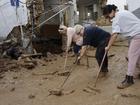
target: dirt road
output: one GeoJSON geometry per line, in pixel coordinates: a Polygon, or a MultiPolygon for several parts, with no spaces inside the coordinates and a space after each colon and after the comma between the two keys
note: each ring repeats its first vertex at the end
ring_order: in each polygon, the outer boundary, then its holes
{"type": "Polygon", "coordinates": [[[109,61],[109,73],[107,77],[108,78],[100,78],[97,82],[97,87],[96,87],[98,90],[91,89],[86,87],[92,87],[94,84],[98,68],[98,66],[94,56],[95,51],[92,50],[88,51],[89,59],[89,68],[87,68],[86,63],[86,58],[81,59],[81,65],[77,66],[73,65],[74,59],[74,57],[68,57],[68,61],[66,69],[68,71],[72,69],[70,68],[74,69],[70,77],[64,86],[64,94],[61,96],[56,96],[52,95],[48,96],[49,94],[49,90],[59,88],[59,87],[67,76],[67,74],[63,74],[64,57],[57,55],[53,57],[51,62],[45,62],[45,65],[38,63],[38,64],[35,69],[31,70],[29,70],[22,68],[18,71],[17,72],[11,71],[7,72],[4,74],[4,78],[0,79],[0,105],[140,105],[140,80],[136,79],[135,81],[135,85],[123,90],[118,90],[116,87],[119,82],[123,80],[127,69],[127,62],[124,57],[128,55],[127,54],[128,47],[123,45],[127,45],[127,42],[119,42],[121,43],[116,43],[117,46],[113,46],[109,53],[110,56],[109,61]]]}

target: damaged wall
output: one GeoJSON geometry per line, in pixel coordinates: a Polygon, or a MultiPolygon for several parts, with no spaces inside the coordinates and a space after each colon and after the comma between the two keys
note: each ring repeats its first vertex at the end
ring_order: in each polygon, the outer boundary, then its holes
{"type": "MultiPolygon", "coordinates": [[[[33,38],[33,47],[37,50],[35,51],[40,52],[44,55],[47,56],[47,52],[56,53],[60,53],[62,52],[61,45],[62,47],[62,42],[61,37],[58,32],[58,30],[57,32],[60,22],[59,15],[53,18],[49,21],[39,27],[39,31],[35,30],[37,31],[36,36],[36,38],[33,38]]],[[[58,8],[53,10],[54,11],[49,11],[54,8],[55,8],[56,5],[60,3],[59,2],[54,0],[46,1],[47,0],[43,0],[39,1],[39,0],[35,3],[35,8],[36,12],[34,18],[35,16],[35,22],[36,24],[34,25],[38,26],[41,23],[45,21],[57,12],[58,12],[59,9],[58,8]],[[38,17],[39,15],[39,19],[38,17]],[[40,2],[42,3],[39,3],[40,2]]]]}

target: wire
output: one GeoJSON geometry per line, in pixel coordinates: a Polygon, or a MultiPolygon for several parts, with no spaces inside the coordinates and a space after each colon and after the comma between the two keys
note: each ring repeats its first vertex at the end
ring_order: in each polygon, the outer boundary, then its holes
{"type": "MultiPolygon", "coordinates": [[[[32,29],[34,30],[41,26],[51,19],[56,16],[63,11],[70,7],[70,5],[67,6],[59,11],[59,12],[56,13],[44,21],[34,28],[32,29]]],[[[24,34],[26,35],[30,33],[31,31],[32,30],[28,30],[28,32],[24,34]]]]}
{"type": "Polygon", "coordinates": [[[53,15],[49,18],[45,20],[45,21],[41,23],[36,27],[33,29],[35,29],[41,26],[54,17],[66,9],[70,7],[69,5],[64,8],[60,10],[60,11],[53,15]]]}
{"type": "Polygon", "coordinates": [[[46,11],[40,15],[43,15],[49,12],[61,7],[63,5],[59,5],[61,6],[58,6],[47,11],[46,11]]]}

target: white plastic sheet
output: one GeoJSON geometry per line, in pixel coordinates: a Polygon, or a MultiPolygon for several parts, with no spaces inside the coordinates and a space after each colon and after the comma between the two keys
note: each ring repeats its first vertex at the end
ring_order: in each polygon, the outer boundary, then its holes
{"type": "Polygon", "coordinates": [[[140,8],[140,0],[133,0],[135,1],[131,0],[126,0],[128,5],[128,10],[132,12],[139,8],[140,8]]]}
{"type": "MultiPolygon", "coordinates": [[[[7,37],[7,36],[12,30],[15,26],[24,25],[26,25],[28,21],[28,17],[27,12],[26,4],[20,3],[20,5],[16,10],[16,7],[12,6],[11,5],[10,0],[0,0],[0,37],[7,37]]],[[[20,0],[20,1],[25,3],[27,1],[25,0],[20,0]]]]}

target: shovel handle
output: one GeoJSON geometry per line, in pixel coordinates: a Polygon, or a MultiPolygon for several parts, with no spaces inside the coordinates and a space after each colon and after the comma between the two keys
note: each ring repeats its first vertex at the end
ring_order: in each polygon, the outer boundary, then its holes
{"type": "Polygon", "coordinates": [[[107,51],[105,51],[101,64],[99,68],[95,82],[94,86],[96,87],[97,82],[99,75],[101,71],[102,66],[107,53],[107,51]]]}

